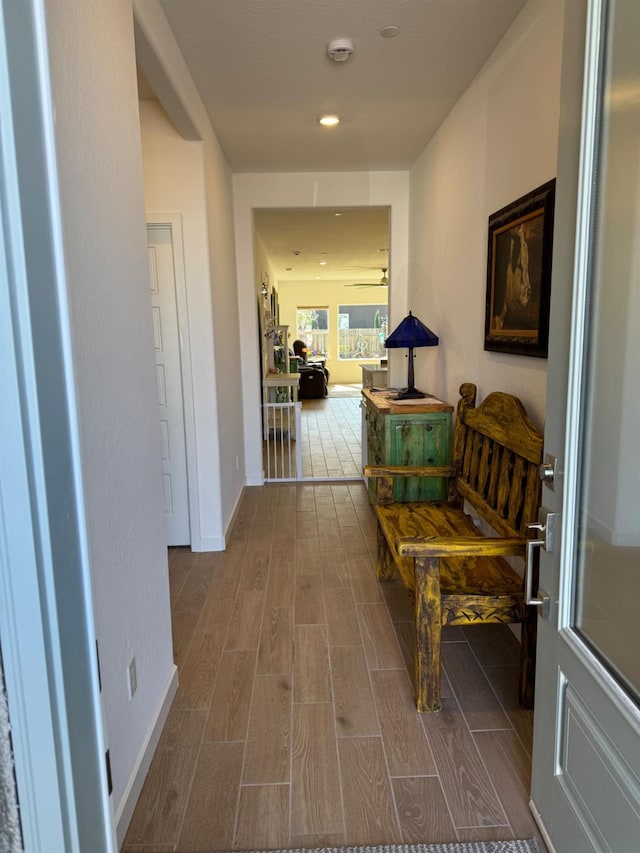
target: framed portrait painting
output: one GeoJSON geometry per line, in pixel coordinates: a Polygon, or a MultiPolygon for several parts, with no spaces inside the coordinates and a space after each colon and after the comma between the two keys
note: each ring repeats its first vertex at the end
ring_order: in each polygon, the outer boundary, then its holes
{"type": "Polygon", "coordinates": [[[555,183],[555,178],[489,216],[487,278],[484,350],[546,358],[548,349],[550,293],[552,261],[555,183]]]}

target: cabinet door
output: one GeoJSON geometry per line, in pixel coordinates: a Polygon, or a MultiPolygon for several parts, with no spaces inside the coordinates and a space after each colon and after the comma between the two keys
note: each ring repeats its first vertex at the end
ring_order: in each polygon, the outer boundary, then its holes
{"type": "MultiPolygon", "coordinates": [[[[384,416],[379,414],[371,407],[367,406],[365,410],[366,423],[367,427],[367,464],[372,465],[381,465],[385,464],[385,454],[384,439],[385,421],[384,416]]],[[[369,499],[373,504],[376,500],[376,479],[371,477],[368,481],[368,485],[369,499]]]]}
{"type": "MultiPolygon", "coordinates": [[[[430,465],[439,466],[449,464],[451,443],[450,417],[448,413],[433,414],[402,417],[392,416],[389,431],[389,464],[398,465],[430,465]]],[[[394,484],[394,501],[438,500],[446,498],[446,481],[440,478],[397,478],[394,484]]]]}
{"type": "Polygon", "coordinates": [[[385,465],[384,444],[384,416],[379,414],[368,407],[367,412],[367,445],[368,449],[367,458],[368,465],[385,465]]]}

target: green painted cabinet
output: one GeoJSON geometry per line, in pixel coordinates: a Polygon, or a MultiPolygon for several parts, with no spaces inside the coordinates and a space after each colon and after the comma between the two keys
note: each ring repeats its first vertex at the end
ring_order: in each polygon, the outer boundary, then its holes
{"type": "MultiPolygon", "coordinates": [[[[367,463],[373,465],[428,465],[441,466],[450,464],[451,452],[451,420],[452,406],[434,398],[410,401],[393,401],[394,392],[374,392],[363,390],[363,416],[365,420],[367,444],[367,463]]],[[[394,501],[434,500],[446,498],[447,482],[438,478],[397,478],[394,483],[394,501]]],[[[369,482],[369,498],[375,502],[375,482],[372,478],[369,482]]]]}

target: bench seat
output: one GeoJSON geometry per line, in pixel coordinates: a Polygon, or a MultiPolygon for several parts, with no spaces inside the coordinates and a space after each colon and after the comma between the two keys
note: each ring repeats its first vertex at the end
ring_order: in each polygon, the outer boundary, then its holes
{"type": "MultiPolygon", "coordinates": [[[[478,540],[478,549],[486,545],[486,539],[469,517],[460,510],[444,502],[381,505],[377,509],[379,528],[385,538],[387,546],[396,547],[398,539],[416,538],[423,542],[430,538],[444,537],[449,540],[463,536],[478,540]]],[[[499,596],[510,595],[520,596],[522,591],[522,579],[503,558],[481,555],[475,556],[447,556],[440,559],[439,571],[441,595],[491,594],[499,596]]],[[[414,557],[396,554],[395,565],[404,585],[409,589],[413,588],[415,580],[414,557]]],[[[524,557],[524,543],[514,542],[515,555],[524,557]]],[[[465,543],[464,548],[473,547],[473,543],[465,543]]]]}
{"type": "MultiPolygon", "coordinates": [[[[413,594],[415,627],[415,690],[417,711],[439,711],[440,705],[441,662],[440,657],[441,628],[445,625],[470,625],[486,623],[521,623],[521,645],[520,702],[523,707],[533,707],[537,614],[534,607],[526,605],[524,580],[505,557],[525,558],[527,525],[536,521],[540,497],[539,467],[542,455],[542,436],[531,423],[520,401],[511,395],[493,391],[479,407],[475,406],[476,385],[463,383],[457,410],[451,467],[419,466],[365,466],[364,475],[376,478],[376,512],[378,523],[377,579],[390,581],[396,571],[405,587],[413,594]],[[450,498],[446,501],[394,502],[394,477],[448,477],[450,498]],[[486,536],[465,511],[466,506],[495,533],[486,536]]],[[[530,566],[531,580],[535,584],[535,567],[530,566]]]]}

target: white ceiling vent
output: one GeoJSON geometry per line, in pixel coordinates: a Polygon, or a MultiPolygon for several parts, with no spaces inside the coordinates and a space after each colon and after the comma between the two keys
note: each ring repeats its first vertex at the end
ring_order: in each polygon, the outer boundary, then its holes
{"type": "Polygon", "coordinates": [[[327,50],[329,57],[336,62],[342,62],[348,60],[354,52],[354,43],[353,39],[346,37],[334,39],[328,43],[327,50]]]}

